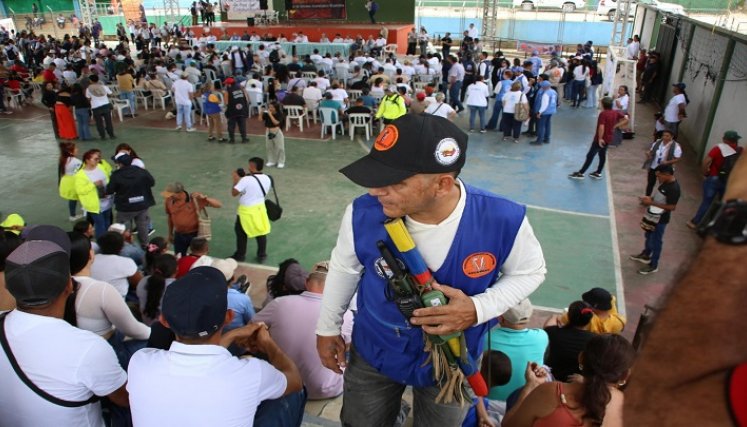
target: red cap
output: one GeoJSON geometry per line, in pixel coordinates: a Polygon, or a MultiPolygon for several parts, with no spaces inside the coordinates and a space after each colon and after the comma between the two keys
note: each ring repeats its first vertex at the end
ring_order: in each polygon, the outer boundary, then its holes
{"type": "Polygon", "coordinates": [[[224,80],[224,84],[228,86],[228,85],[232,85],[236,82],[235,81],[233,77],[229,77],[224,80]]]}
{"type": "Polygon", "coordinates": [[[424,92],[420,92],[416,94],[416,98],[420,101],[422,101],[426,98],[426,94],[424,92]]]}

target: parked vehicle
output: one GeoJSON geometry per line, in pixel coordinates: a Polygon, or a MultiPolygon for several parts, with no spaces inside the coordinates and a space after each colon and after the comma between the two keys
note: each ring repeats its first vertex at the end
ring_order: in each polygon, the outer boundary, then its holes
{"type": "Polygon", "coordinates": [[[649,4],[659,9],[660,11],[677,15],[681,15],[686,16],[686,12],[683,6],[679,4],[671,3],[661,2],[657,0],[642,0],[641,3],[645,4],[649,4]]]}
{"type": "MultiPolygon", "coordinates": [[[[618,8],[618,4],[625,4],[620,0],[599,0],[597,11],[597,15],[606,16],[611,21],[613,21],[615,16],[616,11],[618,8]]],[[[628,8],[627,13],[628,17],[631,18],[635,16],[636,6],[636,1],[631,1],[628,8]]]]}
{"type": "Polygon", "coordinates": [[[523,10],[531,10],[535,8],[542,8],[561,9],[562,12],[570,13],[578,9],[583,9],[586,5],[585,0],[513,0],[513,6],[521,8],[523,10]]]}

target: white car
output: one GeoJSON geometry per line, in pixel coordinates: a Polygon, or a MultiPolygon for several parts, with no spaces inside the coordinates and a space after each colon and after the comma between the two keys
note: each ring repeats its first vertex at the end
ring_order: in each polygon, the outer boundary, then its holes
{"type": "Polygon", "coordinates": [[[526,10],[531,10],[534,8],[549,8],[560,9],[564,12],[573,12],[577,9],[583,9],[586,5],[585,0],[513,0],[513,6],[526,10]]]}
{"type": "MultiPolygon", "coordinates": [[[[618,7],[618,3],[622,4],[623,2],[619,0],[600,0],[598,4],[597,11],[597,15],[607,16],[610,21],[614,21],[615,14],[618,7]]],[[[627,16],[631,18],[635,16],[636,7],[636,3],[634,1],[630,1],[627,16]]]]}
{"type": "Polygon", "coordinates": [[[672,3],[661,2],[657,0],[645,0],[640,3],[649,4],[657,8],[663,12],[669,13],[677,15],[681,15],[686,16],[685,8],[681,5],[672,3]]]}

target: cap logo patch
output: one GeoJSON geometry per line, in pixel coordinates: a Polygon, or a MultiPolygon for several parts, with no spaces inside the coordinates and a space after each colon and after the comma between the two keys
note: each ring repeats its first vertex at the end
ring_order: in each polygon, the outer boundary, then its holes
{"type": "Polygon", "coordinates": [[[392,148],[396,143],[398,139],[398,130],[396,126],[390,124],[385,127],[380,133],[377,137],[374,144],[374,149],[378,151],[386,151],[392,148]]]}
{"type": "Polygon", "coordinates": [[[496,259],[493,254],[486,252],[480,252],[469,255],[463,262],[463,271],[465,275],[471,278],[478,278],[486,275],[492,272],[496,267],[496,259]]]}
{"type": "Polygon", "coordinates": [[[437,145],[434,155],[437,162],[444,166],[449,166],[455,163],[459,160],[461,153],[460,147],[454,138],[443,138],[437,145]]]}

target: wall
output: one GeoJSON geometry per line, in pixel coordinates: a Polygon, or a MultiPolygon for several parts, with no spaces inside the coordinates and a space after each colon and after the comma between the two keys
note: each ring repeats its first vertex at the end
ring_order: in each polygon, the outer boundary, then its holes
{"type": "MultiPolygon", "coordinates": [[[[47,6],[51,7],[53,11],[57,12],[60,11],[70,11],[74,10],[73,1],[71,0],[39,0],[38,3],[40,12],[49,13],[47,6]]],[[[32,1],[28,0],[3,0],[6,9],[12,9],[17,14],[32,13],[32,1]]]]}
{"type": "MultiPolygon", "coordinates": [[[[745,120],[747,93],[747,43],[737,43],[730,66],[719,102],[712,130],[704,148],[705,154],[713,146],[721,141],[721,137],[726,130],[736,130],[743,136],[747,136],[747,124],[745,120]]],[[[744,138],[741,145],[745,145],[744,138]]]]}
{"type": "MultiPolygon", "coordinates": [[[[415,14],[415,0],[376,0],[379,5],[379,8],[375,16],[376,21],[380,23],[410,23],[414,22],[415,14]]],[[[351,22],[370,23],[367,10],[364,8],[365,0],[345,0],[347,17],[346,22],[351,22]]],[[[284,15],[286,10],[285,5],[285,0],[273,0],[273,8],[284,15]]]]}

